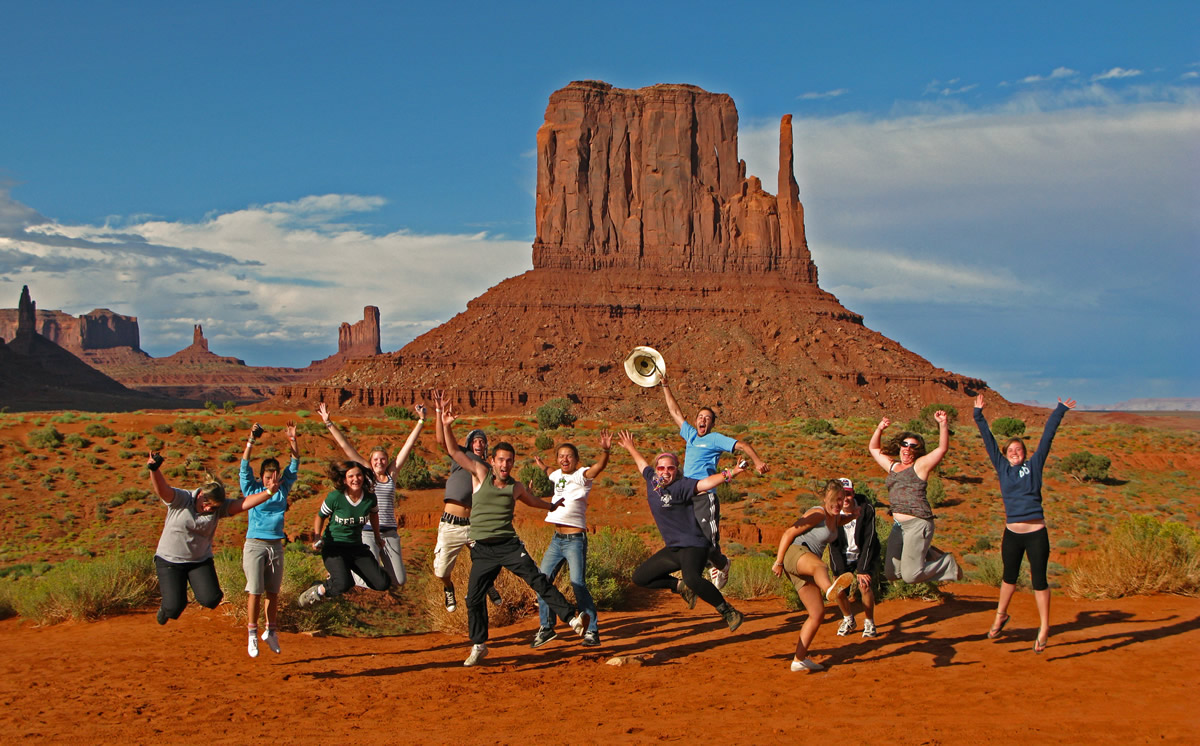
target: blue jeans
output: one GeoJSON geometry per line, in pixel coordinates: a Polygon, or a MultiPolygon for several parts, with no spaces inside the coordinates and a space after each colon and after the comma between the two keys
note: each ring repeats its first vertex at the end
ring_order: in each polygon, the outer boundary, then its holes
{"type": "MultiPolygon", "coordinates": [[[[598,633],[597,614],[594,601],[586,586],[587,533],[563,534],[555,532],[541,562],[540,571],[554,581],[564,561],[568,566],[570,579],[578,610],[588,614],[590,619],[587,631],[598,633]]],[[[549,628],[554,627],[554,615],[547,604],[539,598],[540,627],[549,628]]]]}

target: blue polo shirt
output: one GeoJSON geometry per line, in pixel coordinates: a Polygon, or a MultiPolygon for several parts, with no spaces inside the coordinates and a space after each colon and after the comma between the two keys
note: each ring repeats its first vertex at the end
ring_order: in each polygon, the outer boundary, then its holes
{"type": "Polygon", "coordinates": [[[723,453],[732,452],[738,441],[718,432],[711,432],[701,437],[694,426],[685,421],[680,428],[680,435],[686,443],[683,474],[687,478],[701,480],[716,473],[719,459],[723,453]]]}

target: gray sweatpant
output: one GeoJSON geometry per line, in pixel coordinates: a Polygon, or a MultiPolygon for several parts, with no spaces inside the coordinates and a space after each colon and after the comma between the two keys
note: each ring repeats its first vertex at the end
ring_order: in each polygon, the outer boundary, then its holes
{"type": "Polygon", "coordinates": [[[885,563],[885,575],[890,580],[901,579],[907,583],[955,581],[959,575],[959,568],[954,556],[931,547],[934,530],[933,519],[913,518],[902,522],[895,522],[889,535],[885,563]],[[931,553],[937,558],[931,559],[931,553]]]}

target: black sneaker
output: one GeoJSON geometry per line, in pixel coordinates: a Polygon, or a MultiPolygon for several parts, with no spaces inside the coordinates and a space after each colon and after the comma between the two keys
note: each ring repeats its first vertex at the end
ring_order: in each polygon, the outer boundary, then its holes
{"type": "Polygon", "coordinates": [[[538,629],[531,644],[531,648],[538,648],[557,638],[557,633],[555,629],[542,627],[538,629]]]}
{"type": "Polygon", "coordinates": [[[455,592],[453,587],[444,588],[444,603],[447,612],[454,612],[456,609],[456,601],[455,592]]]}
{"type": "Polygon", "coordinates": [[[487,590],[487,598],[492,604],[498,606],[502,604],[503,600],[502,596],[496,588],[493,586],[487,590]]]}
{"type": "Polygon", "coordinates": [[[735,631],[742,623],[744,619],[744,615],[729,603],[725,602],[721,606],[717,607],[717,611],[721,614],[724,620],[727,624],[730,632],[735,631]]]}
{"type": "Polygon", "coordinates": [[[164,608],[160,606],[158,610],[156,618],[159,625],[164,625],[168,622],[168,617],[166,612],[164,608]]]}
{"type": "Polygon", "coordinates": [[[682,580],[678,580],[677,585],[677,591],[683,600],[687,605],[689,609],[695,609],[697,598],[695,592],[682,580]]]}
{"type": "Polygon", "coordinates": [[[600,641],[598,632],[589,631],[583,636],[582,645],[590,647],[600,646],[600,641]]]}

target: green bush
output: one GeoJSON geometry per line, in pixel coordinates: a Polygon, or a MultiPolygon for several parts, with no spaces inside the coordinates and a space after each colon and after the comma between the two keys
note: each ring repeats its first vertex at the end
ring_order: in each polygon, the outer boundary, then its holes
{"type": "Polygon", "coordinates": [[[1026,425],[1024,421],[1020,419],[1011,417],[999,417],[991,423],[991,431],[997,438],[1012,438],[1024,435],[1026,429],[1026,425]]]}
{"type": "Polygon", "coordinates": [[[554,492],[554,488],[547,475],[544,470],[534,464],[530,463],[522,467],[518,473],[517,477],[519,481],[528,485],[530,490],[536,497],[545,498],[551,496],[554,492]]]}
{"type": "MultiPolygon", "coordinates": [[[[722,592],[726,597],[746,600],[759,598],[770,595],[778,595],[781,581],[772,573],[772,566],[775,559],[774,555],[767,556],[746,556],[737,558],[732,564],[728,581],[722,592]]],[[[783,581],[785,585],[794,590],[790,582],[783,581]]],[[[726,549],[732,549],[731,545],[727,545],[726,549]]]]}
{"type": "Polygon", "coordinates": [[[715,493],[721,504],[731,504],[739,502],[745,499],[745,495],[739,492],[733,487],[731,483],[726,482],[721,484],[716,488],[715,493]]]}
{"type": "Polygon", "coordinates": [[[41,624],[51,624],[69,620],[95,620],[111,614],[144,607],[157,596],[157,582],[151,551],[138,551],[112,554],[91,560],[67,560],[54,567],[39,578],[22,578],[7,585],[1,595],[7,596],[7,602],[18,615],[41,624]]]}
{"type": "Polygon", "coordinates": [[[234,413],[236,409],[236,402],[232,400],[228,400],[223,403],[222,409],[225,413],[230,414],[234,413]]]}
{"type": "Polygon", "coordinates": [[[812,436],[831,435],[837,434],[834,428],[829,421],[818,418],[809,418],[801,427],[801,432],[806,435],[812,436]]]}
{"type": "Polygon", "coordinates": [[[576,421],[576,417],[570,412],[571,402],[567,398],[558,397],[550,400],[536,410],[536,419],[540,430],[552,430],[562,426],[571,426],[576,421]]]}
{"type": "Polygon", "coordinates": [[[384,408],[384,414],[386,418],[397,420],[414,420],[418,418],[412,410],[407,407],[399,406],[389,406],[384,408]]]}
{"type": "Polygon", "coordinates": [[[918,414],[918,418],[925,426],[925,432],[937,432],[938,426],[936,421],[933,416],[935,412],[941,410],[946,412],[949,426],[952,427],[956,421],[958,412],[957,408],[953,405],[944,403],[933,403],[922,408],[918,414]]]}
{"type": "Polygon", "coordinates": [[[28,435],[28,440],[31,446],[42,448],[55,448],[63,444],[64,438],[62,434],[52,425],[47,425],[43,428],[31,430],[28,435]]]}
{"type": "Polygon", "coordinates": [[[1079,481],[1100,481],[1107,479],[1111,461],[1108,457],[1091,453],[1087,451],[1078,451],[1062,459],[1060,466],[1062,471],[1079,481]]]}
{"type": "MultiPolygon", "coordinates": [[[[997,552],[985,554],[970,554],[965,556],[964,560],[976,568],[966,573],[966,577],[975,582],[993,587],[999,588],[1003,580],[1003,560],[997,552]]],[[[1031,584],[1028,563],[1023,563],[1017,582],[1017,587],[1028,588],[1031,584]]]]}
{"type": "Polygon", "coordinates": [[[544,451],[552,448],[555,444],[554,438],[549,433],[543,432],[537,435],[535,439],[535,448],[539,451],[544,451]]]}
{"type": "Polygon", "coordinates": [[[930,474],[927,484],[926,497],[931,507],[938,507],[944,502],[946,495],[944,484],[941,478],[935,475],[930,474]]]}
{"type": "Polygon", "coordinates": [[[394,477],[397,489],[405,490],[424,489],[433,486],[434,482],[425,459],[419,454],[410,452],[405,464],[395,473],[394,477]]]}
{"type": "MultiPolygon", "coordinates": [[[[354,594],[316,604],[306,608],[297,607],[296,601],[301,593],[314,583],[326,579],[326,571],[319,555],[308,553],[297,542],[285,546],[284,559],[284,577],[279,596],[283,611],[279,616],[281,630],[288,632],[346,632],[353,624],[358,608],[351,599],[354,594]]],[[[214,554],[214,563],[227,603],[222,608],[243,625],[246,621],[246,605],[245,580],[241,548],[227,547],[214,554]]],[[[266,620],[260,611],[260,624],[266,620]]]]}
{"type": "Polygon", "coordinates": [[[92,437],[104,438],[105,437],[112,437],[116,435],[116,432],[102,424],[98,423],[90,423],[85,428],[85,434],[92,437]]]}

